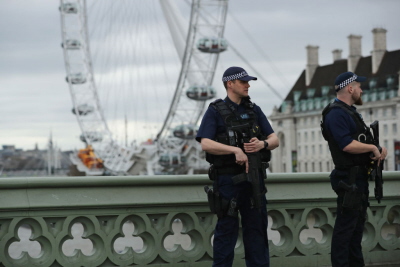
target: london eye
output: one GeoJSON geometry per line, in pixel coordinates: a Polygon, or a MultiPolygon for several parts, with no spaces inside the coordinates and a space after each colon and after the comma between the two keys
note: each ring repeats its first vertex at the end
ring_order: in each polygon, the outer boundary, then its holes
{"type": "Polygon", "coordinates": [[[103,160],[105,168],[113,174],[153,174],[165,170],[181,173],[189,173],[201,168],[205,161],[201,158],[199,146],[194,140],[197,124],[203,112],[206,101],[216,97],[216,92],[212,85],[219,54],[227,49],[227,42],[224,38],[225,21],[227,12],[228,1],[194,0],[190,3],[165,0],[153,1],[112,1],[60,0],[62,43],[66,73],[66,77],[72,100],[72,112],[76,117],[81,130],[81,140],[92,147],[98,156],[103,160]]]}

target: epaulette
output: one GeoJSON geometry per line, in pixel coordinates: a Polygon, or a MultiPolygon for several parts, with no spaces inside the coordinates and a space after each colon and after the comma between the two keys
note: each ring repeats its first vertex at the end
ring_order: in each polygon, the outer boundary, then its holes
{"type": "Polygon", "coordinates": [[[222,99],[217,99],[215,100],[208,105],[211,106],[216,109],[217,109],[216,105],[218,104],[216,103],[223,101],[222,99]]]}

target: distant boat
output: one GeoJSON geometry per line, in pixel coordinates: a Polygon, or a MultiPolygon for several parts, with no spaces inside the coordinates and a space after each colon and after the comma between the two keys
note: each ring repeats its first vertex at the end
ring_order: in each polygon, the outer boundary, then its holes
{"type": "Polygon", "coordinates": [[[102,158],[97,157],[92,146],[88,145],[85,149],[81,149],[76,153],[70,153],[70,159],[72,163],[70,170],[69,176],[100,176],[104,174],[105,170],[102,158]]]}

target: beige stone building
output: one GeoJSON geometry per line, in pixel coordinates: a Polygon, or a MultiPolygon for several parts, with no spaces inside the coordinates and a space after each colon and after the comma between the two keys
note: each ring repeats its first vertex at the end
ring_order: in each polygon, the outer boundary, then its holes
{"type": "Polygon", "coordinates": [[[280,106],[275,108],[269,117],[280,140],[280,147],[274,150],[271,165],[271,172],[328,172],[334,168],[327,142],[323,139],[320,128],[321,114],[324,107],[336,97],[333,85],[335,78],[342,72],[351,71],[360,76],[368,77],[367,81],[362,84],[364,105],[357,107],[367,125],[371,124],[374,120],[379,120],[381,145],[387,147],[388,155],[385,165],[385,170],[400,170],[400,58],[400,50],[386,51],[386,30],[381,28],[372,29],[373,39],[373,50],[370,56],[362,57],[361,52],[361,35],[348,35],[349,45],[349,54],[347,58],[341,58],[342,51],[338,49],[333,51],[333,63],[325,66],[318,66],[318,46],[307,46],[307,62],[306,67],[280,106]]]}

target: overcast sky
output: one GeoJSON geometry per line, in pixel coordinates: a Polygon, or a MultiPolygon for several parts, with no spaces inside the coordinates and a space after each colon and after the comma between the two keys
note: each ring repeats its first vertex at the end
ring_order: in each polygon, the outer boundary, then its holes
{"type": "MultiPolygon", "coordinates": [[[[387,49],[391,51],[400,49],[400,0],[338,0],[332,1],[312,0],[252,0],[248,1],[232,0],[229,4],[229,11],[226,23],[225,37],[252,64],[249,68],[231,49],[221,54],[213,85],[224,95],[220,79],[224,70],[231,65],[243,66],[252,76],[251,66],[255,68],[284,98],[305,67],[306,63],[306,45],[319,45],[319,65],[332,64],[332,49],[343,49],[343,58],[348,56],[348,34],[362,35],[362,54],[367,57],[372,49],[372,29],[378,27],[387,29],[387,49]],[[262,53],[257,49],[262,47],[262,53]]],[[[58,10],[59,0],[33,0],[28,2],[20,0],[0,0],[0,145],[13,144],[22,149],[33,149],[36,144],[44,150],[51,131],[55,143],[63,150],[83,148],[84,144],[79,140],[80,130],[76,119],[71,112],[72,102],[65,76],[64,57],[60,47],[61,39],[60,15],[58,10]]],[[[274,105],[279,106],[280,100],[262,80],[251,82],[250,94],[254,102],[261,106],[268,117],[274,105]]]]}

